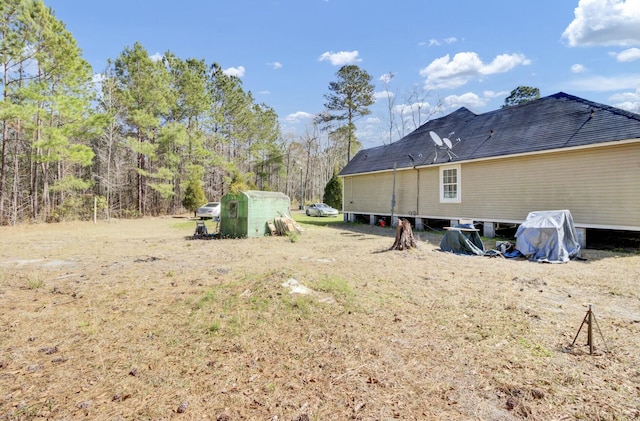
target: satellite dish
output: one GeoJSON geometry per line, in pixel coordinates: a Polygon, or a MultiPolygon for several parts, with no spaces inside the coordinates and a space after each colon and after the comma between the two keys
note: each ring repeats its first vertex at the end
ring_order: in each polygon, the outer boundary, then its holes
{"type": "Polygon", "coordinates": [[[451,139],[445,138],[442,139],[445,145],[450,149],[452,148],[452,144],[450,140],[451,139]]]}
{"type": "Polygon", "coordinates": [[[436,144],[436,145],[441,146],[443,145],[443,141],[442,140],[438,135],[438,134],[433,131],[430,131],[429,133],[432,139],[436,144]]]}

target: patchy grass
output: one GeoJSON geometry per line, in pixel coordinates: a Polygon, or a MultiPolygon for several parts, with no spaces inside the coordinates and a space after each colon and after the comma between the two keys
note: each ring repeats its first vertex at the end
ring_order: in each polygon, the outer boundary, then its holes
{"type": "Polygon", "coordinates": [[[34,273],[29,276],[29,277],[27,281],[27,288],[31,290],[35,290],[44,287],[44,281],[40,276],[38,273],[34,273]]]}
{"type": "Polygon", "coordinates": [[[343,214],[340,214],[336,217],[322,217],[306,216],[306,214],[301,212],[292,213],[292,216],[296,222],[301,223],[306,225],[319,226],[334,226],[344,224],[343,214]]]}
{"type": "Polygon", "coordinates": [[[313,420],[336,419],[442,419],[460,420],[571,419],[629,420],[640,418],[637,359],[640,342],[637,278],[640,255],[586,250],[587,261],[555,265],[454,255],[437,251],[440,235],[422,232],[418,248],[409,252],[389,251],[394,233],[392,229],[345,223],[340,218],[311,218],[293,214],[306,230],[293,242],[287,237],[201,241],[190,239],[195,222],[164,218],[39,226],[37,232],[26,227],[0,228],[0,420],[52,419],[252,419],[313,420]],[[585,303],[591,303],[606,342],[595,332],[596,355],[589,355],[584,329],[574,346],[570,346],[586,313],[585,303]],[[42,257],[64,261],[65,265],[46,265],[42,257]]]}

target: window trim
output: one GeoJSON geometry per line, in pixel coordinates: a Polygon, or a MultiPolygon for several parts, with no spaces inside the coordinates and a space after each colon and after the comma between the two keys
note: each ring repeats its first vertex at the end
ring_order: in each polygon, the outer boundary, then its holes
{"type": "Polygon", "coordinates": [[[461,203],[461,166],[459,164],[455,165],[440,166],[439,171],[439,179],[440,199],[440,203],[461,203]],[[444,179],[443,181],[444,172],[448,170],[456,170],[456,193],[457,193],[455,198],[445,198],[444,195],[444,179]]]}

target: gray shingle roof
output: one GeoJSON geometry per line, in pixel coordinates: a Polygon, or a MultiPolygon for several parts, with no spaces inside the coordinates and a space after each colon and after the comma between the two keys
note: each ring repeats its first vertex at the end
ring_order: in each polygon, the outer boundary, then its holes
{"type": "Polygon", "coordinates": [[[580,98],[562,92],[523,104],[477,115],[463,107],[444,117],[429,121],[408,135],[391,144],[359,151],[338,175],[347,175],[393,169],[395,162],[398,168],[428,165],[557,149],[632,139],[640,139],[640,115],[580,98]],[[448,138],[453,145],[449,154],[445,146],[437,147],[429,132],[434,132],[441,138],[448,138]]]}

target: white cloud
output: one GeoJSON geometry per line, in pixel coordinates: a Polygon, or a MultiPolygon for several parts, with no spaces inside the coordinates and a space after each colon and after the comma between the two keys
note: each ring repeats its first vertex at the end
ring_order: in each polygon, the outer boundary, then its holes
{"type": "Polygon", "coordinates": [[[351,64],[362,61],[358,56],[359,52],[355,50],[350,52],[342,51],[336,53],[332,52],[326,52],[321,55],[318,59],[318,61],[329,61],[332,65],[336,66],[340,66],[344,65],[351,64]]]}
{"type": "Polygon", "coordinates": [[[496,97],[507,97],[510,93],[506,91],[485,91],[480,95],[476,94],[472,92],[468,92],[461,95],[452,95],[439,99],[433,104],[427,101],[398,104],[393,107],[393,113],[401,118],[397,123],[403,127],[405,133],[415,129],[415,124],[424,124],[429,119],[436,118],[440,115],[444,115],[454,111],[462,107],[466,107],[473,111],[476,110],[482,110],[490,101],[496,97]]]}
{"type": "Polygon", "coordinates": [[[431,105],[429,102],[423,102],[411,104],[404,104],[396,106],[394,111],[403,114],[408,114],[419,110],[425,115],[442,111],[446,114],[456,110],[461,107],[465,107],[471,110],[481,110],[487,105],[489,101],[497,97],[501,97],[505,98],[509,95],[509,91],[492,91],[488,90],[482,92],[481,96],[472,92],[468,92],[461,95],[450,95],[440,99],[440,104],[431,105]]]}
{"type": "Polygon", "coordinates": [[[615,104],[613,106],[624,110],[638,114],[640,114],[640,101],[638,102],[626,102],[615,104]]]}
{"type": "Polygon", "coordinates": [[[522,54],[501,54],[495,58],[492,62],[480,68],[479,72],[484,75],[487,75],[499,73],[504,73],[510,70],[518,65],[528,65],[532,62],[522,54]]]}
{"type": "Polygon", "coordinates": [[[391,98],[395,97],[395,93],[390,91],[385,90],[383,91],[375,92],[373,96],[377,100],[383,99],[386,100],[389,98],[391,98]]]}
{"type": "Polygon", "coordinates": [[[94,73],[92,77],[92,83],[97,84],[101,84],[106,78],[106,76],[102,73],[94,73]]]}
{"type": "Polygon", "coordinates": [[[457,81],[452,86],[459,86],[467,82],[466,80],[478,74],[479,70],[483,65],[477,54],[469,52],[462,53],[457,53],[451,61],[449,54],[434,60],[426,67],[420,70],[419,74],[427,79],[426,83],[438,86],[446,85],[451,86],[453,80],[462,79],[459,84],[457,81]]]}
{"type": "Polygon", "coordinates": [[[95,73],[92,75],[91,84],[91,88],[98,98],[102,98],[103,96],[102,89],[103,83],[106,79],[106,75],[102,73],[95,73]]]}
{"type": "Polygon", "coordinates": [[[629,92],[612,95],[609,99],[614,107],[620,108],[631,112],[640,113],[640,87],[634,92],[629,92]]]}
{"type": "Polygon", "coordinates": [[[163,56],[164,55],[157,52],[156,53],[150,56],[149,56],[152,61],[157,62],[162,60],[163,56]]]}
{"type": "Polygon", "coordinates": [[[443,43],[448,44],[452,44],[456,42],[457,42],[457,38],[453,37],[448,37],[441,40],[435,39],[431,39],[426,43],[422,42],[421,45],[428,45],[429,47],[434,46],[439,46],[443,44],[443,43]]]}
{"type": "Polygon", "coordinates": [[[266,90],[261,90],[263,91],[259,91],[258,94],[263,95],[270,95],[271,93],[270,91],[266,90]]]}
{"type": "MultiPolygon", "coordinates": [[[[423,124],[430,118],[442,110],[439,104],[433,105],[426,101],[419,101],[421,102],[405,103],[394,105],[392,111],[394,118],[394,126],[392,136],[393,140],[396,140],[416,129],[419,125],[423,124]]],[[[389,126],[388,117],[384,119],[386,126],[379,131],[378,139],[382,142],[386,142],[390,141],[389,136],[389,126]]],[[[384,121],[380,120],[381,124],[384,121]]]]}
{"type": "Polygon", "coordinates": [[[420,75],[426,77],[425,84],[425,89],[455,88],[463,85],[474,78],[497,73],[503,73],[508,71],[519,65],[527,65],[532,62],[521,54],[502,54],[496,57],[491,63],[485,64],[475,52],[462,52],[456,54],[451,60],[449,55],[438,58],[433,61],[426,67],[420,70],[420,75]]]}
{"type": "Polygon", "coordinates": [[[368,117],[365,121],[365,123],[371,125],[371,124],[376,125],[381,123],[381,119],[377,117],[368,117]]]}
{"type": "Polygon", "coordinates": [[[609,100],[613,102],[634,101],[640,101],[640,88],[639,88],[634,92],[630,92],[615,94],[610,97],[609,96],[609,100]]]}
{"type": "Polygon", "coordinates": [[[235,76],[239,78],[243,77],[245,73],[245,69],[244,66],[240,66],[236,67],[230,67],[226,69],[222,70],[224,74],[230,76],[235,76]]]}
{"type": "Polygon", "coordinates": [[[379,80],[385,84],[389,84],[394,77],[396,75],[392,72],[389,72],[384,74],[379,77],[379,80]]]}
{"type": "Polygon", "coordinates": [[[465,107],[471,109],[482,109],[487,103],[487,98],[478,96],[478,95],[472,92],[468,92],[461,95],[449,95],[443,99],[443,106],[451,110],[455,110],[461,107],[465,107]]]}
{"type": "Polygon", "coordinates": [[[316,115],[307,112],[299,111],[298,112],[291,114],[290,114],[285,117],[285,121],[289,122],[290,123],[298,123],[301,121],[311,119],[316,115]]]}
{"type": "Polygon", "coordinates": [[[278,70],[278,69],[282,68],[282,64],[281,63],[276,61],[276,62],[267,63],[267,65],[268,65],[274,69],[274,70],[278,70]]]}
{"type": "Polygon", "coordinates": [[[363,148],[369,148],[381,145],[389,142],[388,136],[388,124],[380,118],[372,117],[367,117],[367,118],[359,121],[356,125],[356,137],[362,144],[363,148]]]}
{"type": "Polygon", "coordinates": [[[573,64],[571,67],[571,72],[574,73],[581,73],[585,71],[587,69],[581,64],[573,64]]]}
{"type": "MultiPolygon", "coordinates": [[[[632,48],[621,51],[620,53],[615,54],[616,60],[620,62],[628,62],[640,59],[640,48],[632,48]]],[[[638,30],[640,31],[640,27],[638,30]]]]}
{"type": "Polygon", "coordinates": [[[566,83],[568,87],[575,90],[590,92],[601,92],[622,90],[637,89],[640,83],[638,75],[634,74],[632,75],[600,76],[596,75],[572,80],[566,83]]]}
{"type": "Polygon", "coordinates": [[[416,102],[409,104],[400,104],[393,107],[393,112],[403,116],[410,116],[415,113],[417,115],[419,112],[423,115],[427,115],[431,114],[436,111],[439,107],[431,105],[429,102],[416,102]]]}
{"type": "Polygon", "coordinates": [[[506,97],[511,93],[508,91],[497,91],[499,92],[494,91],[486,90],[488,91],[483,91],[483,97],[487,99],[490,99],[498,97],[506,97]]]}
{"type": "Polygon", "coordinates": [[[562,37],[567,39],[569,46],[617,46],[640,45],[640,0],[580,0],[574,11],[574,19],[563,32],[562,37]]]}

